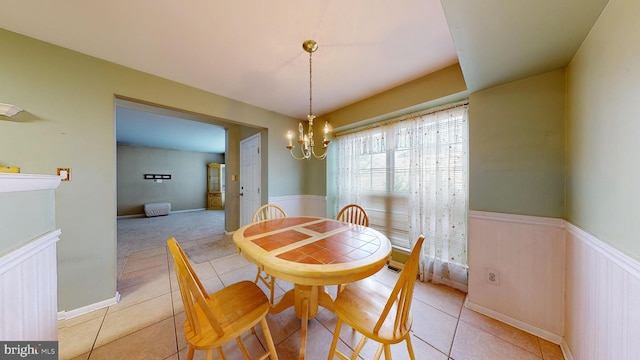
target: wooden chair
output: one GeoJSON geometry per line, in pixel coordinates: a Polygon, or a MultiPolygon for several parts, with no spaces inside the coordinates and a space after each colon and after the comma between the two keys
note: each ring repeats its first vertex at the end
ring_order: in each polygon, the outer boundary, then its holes
{"type": "Polygon", "coordinates": [[[369,338],[380,343],[374,358],[379,360],[383,351],[387,360],[391,360],[391,352],[390,345],[405,341],[411,359],[416,360],[411,343],[410,336],[412,321],[410,310],[419,262],[420,253],[424,239],[422,235],[416,243],[392,291],[370,279],[348,284],[337,296],[335,302],[335,312],[338,317],[328,359],[332,360],[336,356],[343,360],[350,359],[336,349],[343,321],[364,336],[355,349],[351,359],[355,359],[369,338]]]}
{"type": "MultiPolygon", "coordinates": [[[[340,210],[335,220],[369,227],[369,219],[367,214],[365,210],[361,206],[352,203],[345,206],[340,210]]],[[[339,293],[343,289],[344,285],[340,284],[336,286],[339,293]]]]}
{"type": "Polygon", "coordinates": [[[268,351],[258,358],[262,360],[268,357],[274,360],[278,358],[270,331],[266,319],[270,306],[265,294],[257,285],[249,281],[242,281],[231,285],[211,294],[207,293],[188,260],[186,255],[175,239],[170,237],[167,242],[175,264],[175,270],[183,302],[186,318],[184,325],[184,333],[189,346],[187,360],[193,359],[195,350],[206,350],[206,360],[213,360],[214,352],[216,348],[220,358],[224,360],[225,356],[221,347],[235,338],[245,359],[251,359],[241,339],[241,334],[252,329],[260,322],[265,337],[268,351]]]}
{"type": "MultiPolygon", "coordinates": [[[[252,220],[254,223],[259,221],[273,219],[284,218],[287,216],[284,210],[279,206],[275,204],[267,204],[260,207],[254,214],[252,220]]],[[[254,281],[257,284],[260,280],[268,287],[270,291],[270,295],[269,300],[272,305],[274,301],[275,278],[272,276],[264,272],[258,267],[257,275],[254,281]]]]}
{"type": "Polygon", "coordinates": [[[252,220],[254,223],[259,221],[271,219],[284,218],[287,216],[284,210],[279,206],[275,204],[266,204],[257,209],[254,214],[252,220]]]}
{"type": "Polygon", "coordinates": [[[360,206],[356,204],[350,204],[343,207],[338,214],[336,220],[365,226],[369,226],[369,219],[367,214],[365,210],[360,206]]]}

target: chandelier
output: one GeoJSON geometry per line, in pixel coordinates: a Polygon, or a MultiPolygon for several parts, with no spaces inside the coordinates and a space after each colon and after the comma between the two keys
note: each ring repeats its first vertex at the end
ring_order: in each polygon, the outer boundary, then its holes
{"type": "Polygon", "coordinates": [[[291,156],[297,160],[308,160],[312,156],[317,159],[321,160],[326,159],[329,142],[328,135],[329,129],[328,122],[325,122],[322,144],[323,153],[317,155],[314,149],[315,146],[313,128],[313,122],[316,116],[312,113],[312,53],[316,51],[318,47],[317,43],[313,40],[306,40],[302,46],[305,51],[309,53],[309,114],[307,115],[308,123],[308,128],[305,134],[302,122],[299,123],[298,128],[298,139],[297,141],[300,147],[301,156],[296,156],[293,150],[294,146],[292,145],[293,133],[290,129],[287,134],[288,140],[288,146],[285,148],[289,149],[291,156]]]}

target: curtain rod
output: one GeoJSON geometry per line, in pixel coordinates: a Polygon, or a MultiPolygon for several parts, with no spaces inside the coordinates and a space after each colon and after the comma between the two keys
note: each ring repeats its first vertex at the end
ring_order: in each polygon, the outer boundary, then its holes
{"type": "Polygon", "coordinates": [[[382,121],[377,123],[373,124],[366,125],[343,131],[334,135],[336,138],[342,136],[357,132],[373,129],[379,127],[390,125],[399,122],[408,120],[442,111],[448,110],[460,107],[466,106],[469,104],[468,99],[460,101],[431,108],[408,114],[389,120],[382,121]]]}

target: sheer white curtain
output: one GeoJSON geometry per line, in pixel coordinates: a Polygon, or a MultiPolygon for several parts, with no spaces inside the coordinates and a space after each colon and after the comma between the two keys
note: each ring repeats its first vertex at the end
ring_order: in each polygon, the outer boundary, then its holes
{"type": "Polygon", "coordinates": [[[425,235],[425,244],[421,258],[420,279],[448,285],[463,291],[467,291],[467,227],[466,223],[468,203],[467,189],[468,179],[468,105],[462,105],[447,109],[411,117],[373,128],[346,134],[337,138],[338,171],[338,206],[353,202],[361,204],[370,215],[371,224],[387,234],[394,245],[410,249],[420,235],[425,235]]]}

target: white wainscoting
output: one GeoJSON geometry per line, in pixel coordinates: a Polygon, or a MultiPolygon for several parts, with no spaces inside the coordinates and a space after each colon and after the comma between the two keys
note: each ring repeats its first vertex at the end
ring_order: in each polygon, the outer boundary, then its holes
{"type": "Polygon", "coordinates": [[[573,225],[567,222],[566,247],[566,288],[565,333],[562,347],[566,359],[593,360],[610,359],[621,360],[640,359],[640,262],[617,250],[573,225]]]}
{"type": "Polygon", "coordinates": [[[538,217],[469,211],[469,292],[466,305],[474,310],[561,345],[566,360],[636,359],[640,358],[640,262],[616,249],[564,220],[538,217]],[[499,273],[499,286],[487,282],[486,269],[499,273]]]}
{"type": "Polygon", "coordinates": [[[293,195],[291,196],[269,197],[269,203],[274,203],[280,206],[284,209],[288,216],[310,216],[327,217],[326,200],[326,196],[306,195],[293,195]]]}
{"type": "Polygon", "coordinates": [[[561,344],[564,328],[564,267],[565,259],[564,220],[558,219],[474,211],[470,211],[468,224],[469,238],[469,280],[467,306],[474,310],[546,339],[557,344],[561,344]],[[491,283],[488,279],[488,271],[497,274],[495,282],[491,283]]]}
{"type": "Polygon", "coordinates": [[[7,341],[57,341],[57,261],[56,244],[59,239],[60,230],[53,230],[25,244],[0,258],[0,322],[0,339],[7,341]]]}

